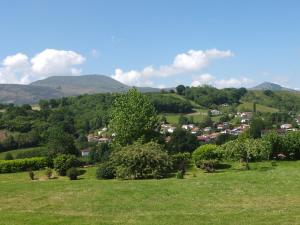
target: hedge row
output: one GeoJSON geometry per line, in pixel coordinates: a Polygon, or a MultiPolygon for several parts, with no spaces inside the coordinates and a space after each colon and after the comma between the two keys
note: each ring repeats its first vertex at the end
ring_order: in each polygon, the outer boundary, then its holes
{"type": "Polygon", "coordinates": [[[38,170],[44,168],[48,166],[48,162],[46,158],[40,157],[37,157],[33,158],[20,159],[12,160],[0,160],[0,173],[11,173],[24,171],[33,170],[38,170]]]}

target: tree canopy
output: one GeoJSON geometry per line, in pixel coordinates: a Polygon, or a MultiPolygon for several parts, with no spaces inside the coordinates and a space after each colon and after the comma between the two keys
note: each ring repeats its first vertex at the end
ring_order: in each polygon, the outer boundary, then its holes
{"type": "Polygon", "coordinates": [[[111,132],[116,134],[115,141],[119,145],[124,146],[132,143],[140,138],[145,137],[154,132],[158,122],[158,118],[154,107],[149,100],[148,97],[142,94],[135,89],[130,89],[127,93],[119,95],[114,102],[111,112],[111,119],[109,125],[111,132]]]}

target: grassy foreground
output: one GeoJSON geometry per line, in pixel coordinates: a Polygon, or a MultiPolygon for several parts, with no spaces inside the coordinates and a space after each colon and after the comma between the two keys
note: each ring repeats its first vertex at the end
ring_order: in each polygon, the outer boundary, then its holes
{"type": "Polygon", "coordinates": [[[272,225],[281,224],[300,224],[300,162],[280,162],[273,168],[270,163],[261,163],[251,164],[252,170],[248,171],[239,171],[232,168],[212,174],[206,174],[198,170],[190,171],[185,179],[181,180],[173,178],[158,180],[122,181],[116,180],[98,180],[94,178],[95,168],[90,168],[76,181],[70,181],[65,178],[60,178],[48,180],[44,179],[42,172],[38,172],[39,180],[29,181],[27,173],[7,174],[0,175],[0,224],[8,225],[13,224],[81,224],[147,224],[151,225],[166,224],[184,224],[188,225],[211,224],[246,224],[268,224],[272,225]]]}

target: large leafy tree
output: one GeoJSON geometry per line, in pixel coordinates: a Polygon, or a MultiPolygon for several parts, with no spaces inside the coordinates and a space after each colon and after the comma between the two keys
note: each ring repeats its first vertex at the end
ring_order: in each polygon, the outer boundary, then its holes
{"type": "Polygon", "coordinates": [[[50,156],[55,156],[59,154],[67,154],[78,155],[79,153],[75,145],[74,138],[69,134],[63,131],[61,128],[57,127],[53,127],[48,129],[48,152],[50,156]]]}
{"type": "Polygon", "coordinates": [[[170,142],[167,144],[167,148],[170,153],[187,152],[191,152],[195,150],[198,146],[199,144],[195,135],[191,134],[191,133],[180,128],[178,128],[172,133],[170,142]]]}
{"type": "Polygon", "coordinates": [[[264,121],[262,120],[263,119],[257,116],[254,116],[251,121],[250,129],[249,133],[250,131],[250,136],[253,138],[259,138],[261,137],[261,133],[264,128],[265,128],[264,121]]]}
{"type": "Polygon", "coordinates": [[[185,93],[185,88],[186,90],[185,86],[181,85],[180,85],[176,87],[176,90],[179,95],[184,95],[185,93]]]}
{"type": "Polygon", "coordinates": [[[114,102],[111,112],[111,119],[109,125],[111,131],[116,134],[115,141],[118,145],[125,146],[131,144],[135,141],[141,138],[149,139],[153,135],[158,122],[157,114],[154,107],[149,100],[147,96],[143,95],[135,89],[131,89],[125,94],[119,95],[114,102]]]}

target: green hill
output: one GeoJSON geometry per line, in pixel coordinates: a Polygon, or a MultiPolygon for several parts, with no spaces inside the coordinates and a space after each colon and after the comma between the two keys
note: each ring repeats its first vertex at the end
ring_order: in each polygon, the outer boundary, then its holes
{"type": "MultiPolygon", "coordinates": [[[[67,96],[71,96],[84,94],[105,93],[113,93],[124,92],[128,91],[131,87],[126,85],[107,76],[101,75],[84,75],[80,76],[55,76],[51,77],[31,83],[30,86],[49,87],[60,91],[67,96]]],[[[137,87],[142,92],[158,92],[160,89],[151,88],[137,87]]]]}
{"type": "MultiPolygon", "coordinates": [[[[80,76],[57,76],[51,77],[31,83],[30,85],[6,84],[0,84],[0,103],[28,104],[33,104],[37,102],[42,99],[55,99],[67,96],[73,96],[85,94],[104,93],[115,93],[124,92],[133,87],[131,87],[121,83],[107,76],[101,75],[84,75],[80,76]]],[[[144,87],[138,87],[136,88],[142,92],[159,92],[160,89],[144,87]]]]}
{"type": "MultiPolygon", "coordinates": [[[[259,104],[256,105],[256,110],[259,112],[264,113],[268,113],[268,112],[272,113],[280,111],[276,108],[270,107],[259,104]]],[[[251,102],[244,102],[237,107],[239,111],[252,111],[253,109],[253,103],[251,102]]]]}
{"type": "Polygon", "coordinates": [[[263,90],[280,91],[284,91],[297,92],[293,89],[291,89],[281,86],[281,85],[269,82],[265,82],[263,83],[258,85],[250,89],[253,90],[263,90]]]}
{"type": "Polygon", "coordinates": [[[25,85],[9,84],[0,84],[0,103],[4,103],[25,104],[30,104],[38,102],[41,99],[62,98],[65,94],[58,90],[48,87],[34,86],[25,85]]]}
{"type": "Polygon", "coordinates": [[[241,102],[246,103],[251,103],[255,102],[260,105],[263,106],[272,108],[283,111],[291,111],[300,112],[300,94],[299,92],[277,91],[249,91],[246,95],[242,97],[241,102]]]}

